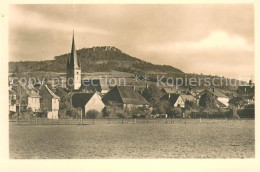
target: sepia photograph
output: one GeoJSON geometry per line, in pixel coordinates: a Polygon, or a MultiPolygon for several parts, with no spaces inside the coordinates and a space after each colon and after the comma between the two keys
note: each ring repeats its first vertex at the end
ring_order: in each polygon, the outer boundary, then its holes
{"type": "Polygon", "coordinates": [[[8,115],[9,159],[122,159],[255,159],[255,58],[254,3],[242,4],[168,4],[9,4],[8,9],[8,89],[9,102],[8,115]]]}

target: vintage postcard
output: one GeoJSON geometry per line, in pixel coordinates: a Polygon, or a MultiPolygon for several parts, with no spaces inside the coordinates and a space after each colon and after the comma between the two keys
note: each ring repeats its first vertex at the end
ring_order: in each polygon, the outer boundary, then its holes
{"type": "Polygon", "coordinates": [[[255,6],[254,2],[242,3],[187,3],[139,4],[92,4],[88,3],[72,4],[8,4],[7,37],[8,41],[7,64],[8,87],[4,88],[8,95],[6,102],[8,113],[4,113],[8,129],[8,160],[59,160],[74,159],[89,161],[95,159],[96,164],[108,159],[118,161],[129,158],[129,162],[139,160],[165,161],[169,164],[181,160],[218,160],[224,161],[245,159],[254,161],[256,157],[256,102],[255,39],[255,6]]]}

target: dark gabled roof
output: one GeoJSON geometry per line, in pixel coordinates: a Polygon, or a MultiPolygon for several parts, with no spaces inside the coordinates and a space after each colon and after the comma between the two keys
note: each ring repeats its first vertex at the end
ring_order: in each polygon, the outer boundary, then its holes
{"type": "Polygon", "coordinates": [[[46,85],[44,85],[44,86],[52,97],[58,99],[59,99],[61,98],[54,93],[52,92],[54,91],[50,90],[50,88],[46,85]]]}
{"type": "Polygon", "coordinates": [[[210,90],[206,90],[215,96],[218,97],[229,98],[225,95],[219,90],[215,88],[214,91],[210,90]]]}
{"type": "Polygon", "coordinates": [[[74,30],[73,33],[73,37],[72,42],[71,55],[72,56],[68,57],[67,62],[67,69],[80,69],[80,66],[81,68],[79,57],[78,59],[75,45],[74,36],[74,30]]]}
{"type": "Polygon", "coordinates": [[[133,87],[121,86],[117,86],[118,89],[122,100],[124,104],[134,104],[138,105],[143,104],[141,105],[146,105],[150,104],[150,103],[146,101],[147,100],[136,91],[131,88],[133,87]]]}
{"type": "Polygon", "coordinates": [[[206,92],[207,92],[217,97],[228,98],[225,94],[223,94],[220,90],[215,88],[214,91],[207,89],[206,89],[202,92],[195,96],[197,97],[202,95],[206,92]]]}
{"type": "Polygon", "coordinates": [[[75,107],[84,107],[89,101],[93,96],[95,93],[74,93],[72,96],[72,105],[75,107]]]}
{"type": "Polygon", "coordinates": [[[116,86],[104,96],[103,101],[106,103],[110,101],[118,103],[128,104],[141,105],[150,105],[150,104],[141,94],[136,91],[131,87],[127,86],[116,86]]]}
{"type": "Polygon", "coordinates": [[[180,95],[181,94],[171,94],[170,97],[169,101],[171,105],[175,104],[175,103],[180,95]]]}

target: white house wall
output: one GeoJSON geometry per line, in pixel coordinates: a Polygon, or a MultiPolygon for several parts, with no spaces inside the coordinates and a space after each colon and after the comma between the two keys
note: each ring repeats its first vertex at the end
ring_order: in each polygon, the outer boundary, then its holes
{"type": "Polygon", "coordinates": [[[9,111],[14,112],[16,112],[16,104],[9,104],[9,111]]]}
{"type": "Polygon", "coordinates": [[[34,97],[28,97],[28,107],[30,107],[31,108],[34,113],[35,111],[40,109],[40,98],[34,97]]]}
{"type": "Polygon", "coordinates": [[[185,104],[182,98],[179,96],[174,105],[174,107],[178,107],[179,104],[181,108],[184,108],[185,106],[185,104]]]}
{"type": "Polygon", "coordinates": [[[85,113],[86,113],[90,110],[97,110],[98,112],[102,112],[102,111],[105,106],[101,99],[101,98],[98,94],[94,94],[87,104],[85,106],[85,113]]]}
{"type": "Polygon", "coordinates": [[[229,102],[228,104],[229,100],[228,98],[220,97],[219,97],[216,99],[222,103],[227,107],[229,106],[229,102]]]}
{"type": "Polygon", "coordinates": [[[59,100],[55,98],[52,98],[52,111],[58,111],[59,109],[59,100]]]}
{"type": "Polygon", "coordinates": [[[58,111],[50,111],[49,113],[48,111],[47,118],[50,119],[58,119],[58,111]]]}

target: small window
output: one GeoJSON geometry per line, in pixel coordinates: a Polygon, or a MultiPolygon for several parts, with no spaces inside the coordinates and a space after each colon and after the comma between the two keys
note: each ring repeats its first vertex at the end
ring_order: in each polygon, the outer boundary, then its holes
{"type": "Polygon", "coordinates": [[[79,72],[76,73],[79,74],[79,72]]]}

